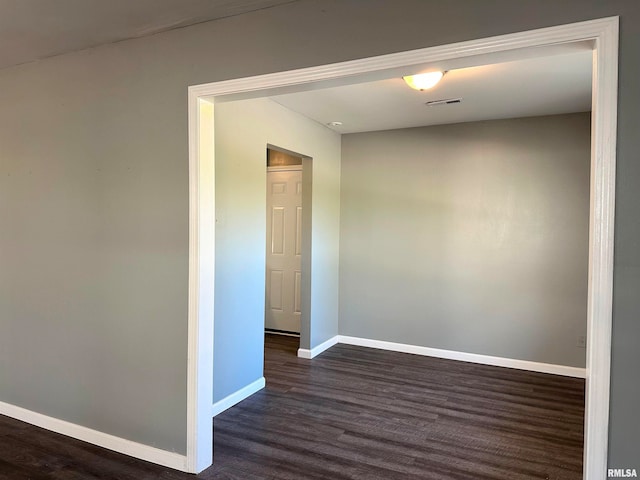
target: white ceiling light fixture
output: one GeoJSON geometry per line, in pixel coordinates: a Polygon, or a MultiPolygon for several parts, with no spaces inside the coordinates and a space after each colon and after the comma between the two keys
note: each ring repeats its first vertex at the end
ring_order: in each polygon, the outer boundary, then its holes
{"type": "Polygon", "coordinates": [[[343,123],[339,121],[332,121],[327,123],[327,126],[332,127],[338,127],[343,125],[343,123]]]}
{"type": "Polygon", "coordinates": [[[406,76],[402,77],[408,86],[416,90],[426,90],[432,88],[440,82],[446,72],[440,71],[435,71],[426,73],[406,76]]]}

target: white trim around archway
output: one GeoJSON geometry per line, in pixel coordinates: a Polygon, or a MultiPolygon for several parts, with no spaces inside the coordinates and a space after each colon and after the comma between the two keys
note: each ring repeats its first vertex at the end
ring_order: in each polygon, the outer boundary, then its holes
{"type": "Polygon", "coordinates": [[[213,111],[216,97],[247,93],[311,83],[331,81],[351,76],[375,73],[405,66],[446,61],[572,42],[594,41],[594,51],[592,118],[591,201],[590,213],[588,309],[584,459],[584,480],[605,479],[607,465],[612,312],[614,217],[617,114],[618,17],[607,18],[547,28],[309,68],[193,86],[189,88],[189,174],[190,206],[188,350],[187,472],[199,472],[211,465],[213,441],[211,409],[213,384],[214,266],[214,158],[213,111]]]}

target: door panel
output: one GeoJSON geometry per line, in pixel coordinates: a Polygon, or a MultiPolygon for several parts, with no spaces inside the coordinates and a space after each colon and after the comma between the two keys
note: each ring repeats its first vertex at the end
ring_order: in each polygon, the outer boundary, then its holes
{"type": "Polygon", "coordinates": [[[283,271],[279,270],[271,270],[270,272],[269,291],[269,302],[272,310],[281,312],[283,308],[283,277],[284,279],[283,271]]]}
{"type": "Polygon", "coordinates": [[[271,171],[267,172],[267,219],[265,328],[293,332],[300,332],[300,317],[301,313],[300,302],[302,234],[302,170],[271,171]]]}
{"type": "Polygon", "coordinates": [[[271,255],[284,255],[285,233],[285,207],[272,207],[272,211],[271,220],[272,224],[271,243],[271,255]]]}

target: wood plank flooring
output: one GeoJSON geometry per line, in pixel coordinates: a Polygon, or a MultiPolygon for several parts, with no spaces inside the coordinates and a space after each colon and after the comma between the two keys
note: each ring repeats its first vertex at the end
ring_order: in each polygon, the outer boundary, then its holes
{"type": "Polygon", "coordinates": [[[350,479],[527,480],[532,479],[581,480],[584,406],[584,381],[576,379],[342,345],[337,345],[312,361],[296,358],[297,338],[267,335],[265,354],[266,388],[214,419],[214,466],[197,476],[183,474],[131,458],[0,416],[0,479],[107,479],[130,480],[155,479],[350,479]]]}

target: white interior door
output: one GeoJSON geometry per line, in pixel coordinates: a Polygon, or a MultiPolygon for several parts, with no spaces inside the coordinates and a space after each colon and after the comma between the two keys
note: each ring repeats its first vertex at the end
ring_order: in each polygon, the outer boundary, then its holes
{"type": "Polygon", "coordinates": [[[266,300],[265,327],[274,330],[299,333],[301,313],[300,298],[301,281],[302,219],[302,167],[270,167],[267,174],[267,234],[266,277],[266,300]]]}

